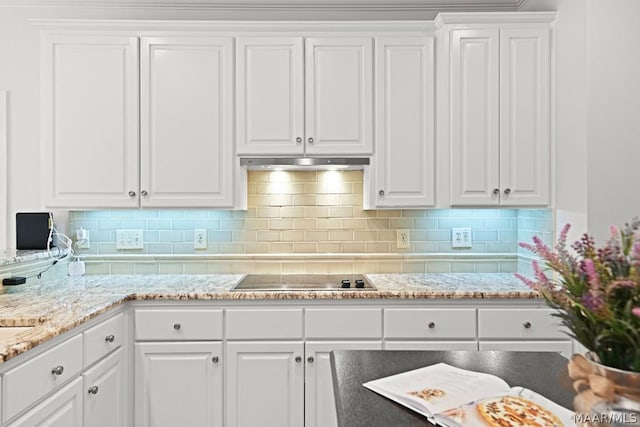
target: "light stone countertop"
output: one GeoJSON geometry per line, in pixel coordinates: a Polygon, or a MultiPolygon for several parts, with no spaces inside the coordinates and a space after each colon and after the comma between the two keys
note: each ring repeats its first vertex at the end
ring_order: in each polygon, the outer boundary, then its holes
{"type": "Polygon", "coordinates": [[[0,363],[22,354],[32,348],[128,301],[145,300],[288,300],[347,299],[534,299],[541,298],[509,273],[425,273],[421,274],[372,274],[366,275],[376,290],[296,291],[249,291],[235,292],[229,291],[243,278],[242,274],[172,275],[93,275],[45,281],[41,283],[0,288],[0,326],[35,326],[12,339],[0,344],[0,363]]]}

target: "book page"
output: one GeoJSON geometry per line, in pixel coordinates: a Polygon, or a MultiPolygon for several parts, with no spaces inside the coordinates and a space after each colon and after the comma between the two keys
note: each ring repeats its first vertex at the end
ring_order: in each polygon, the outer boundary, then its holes
{"type": "Polygon", "coordinates": [[[364,386],[389,398],[413,409],[429,417],[452,408],[457,408],[468,402],[477,400],[484,396],[491,396],[508,392],[509,386],[505,381],[493,375],[457,368],[444,363],[440,363],[429,366],[368,382],[364,386]]]}
{"type": "Polygon", "coordinates": [[[551,427],[574,426],[574,413],[537,393],[521,387],[514,387],[507,392],[482,398],[436,415],[435,421],[444,426],[487,427],[532,426],[551,427]]]}

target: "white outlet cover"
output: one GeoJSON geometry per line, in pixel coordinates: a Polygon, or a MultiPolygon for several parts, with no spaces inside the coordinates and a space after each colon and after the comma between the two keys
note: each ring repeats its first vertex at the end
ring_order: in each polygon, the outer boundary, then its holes
{"type": "Polygon", "coordinates": [[[472,248],[472,228],[452,228],[452,232],[451,243],[452,248],[472,248]]]}
{"type": "Polygon", "coordinates": [[[409,230],[405,229],[398,229],[397,232],[397,243],[396,247],[399,249],[409,249],[410,247],[410,237],[409,230]]]}
{"type": "Polygon", "coordinates": [[[207,249],[207,230],[205,229],[196,229],[194,233],[194,248],[197,249],[207,249]]]}
{"type": "Polygon", "coordinates": [[[143,229],[133,229],[131,230],[116,230],[116,249],[144,249],[143,229]]]}

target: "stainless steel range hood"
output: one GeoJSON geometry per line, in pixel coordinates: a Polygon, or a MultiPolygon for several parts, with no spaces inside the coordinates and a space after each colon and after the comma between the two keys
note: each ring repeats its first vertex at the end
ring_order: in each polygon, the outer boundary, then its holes
{"type": "Polygon", "coordinates": [[[361,170],[370,164],[370,158],[360,158],[312,157],[242,157],[240,160],[240,165],[252,170],[330,170],[334,169],[339,170],[361,170]]]}

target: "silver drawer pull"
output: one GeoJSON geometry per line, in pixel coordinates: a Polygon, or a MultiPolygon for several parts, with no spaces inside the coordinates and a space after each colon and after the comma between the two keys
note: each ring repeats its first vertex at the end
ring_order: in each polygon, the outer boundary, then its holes
{"type": "Polygon", "coordinates": [[[213,356],[212,358],[212,362],[217,364],[219,361],[219,357],[217,356],[213,356]]]}
{"type": "Polygon", "coordinates": [[[97,394],[99,390],[98,386],[93,386],[88,389],[88,393],[91,394],[95,395],[97,394]]]}
{"type": "Polygon", "coordinates": [[[111,334],[105,337],[105,341],[109,343],[113,343],[115,339],[115,335],[111,334]]]}
{"type": "Polygon", "coordinates": [[[60,365],[53,368],[52,367],[51,373],[58,376],[62,375],[64,371],[64,367],[60,365]]]}
{"type": "Polygon", "coordinates": [[[307,359],[308,364],[309,363],[313,363],[314,362],[314,358],[313,356],[309,356],[307,359]]]}
{"type": "Polygon", "coordinates": [[[302,357],[300,356],[296,356],[295,358],[295,362],[298,363],[300,363],[302,361],[302,357]]]}
{"type": "Polygon", "coordinates": [[[430,329],[434,329],[435,328],[435,324],[434,322],[430,322],[429,321],[428,326],[430,329]]]}
{"type": "Polygon", "coordinates": [[[531,322],[527,321],[523,323],[523,327],[527,329],[530,329],[532,325],[531,322]]]}
{"type": "Polygon", "coordinates": [[[179,323],[175,323],[173,326],[174,330],[178,331],[179,330],[181,329],[181,324],[179,323]]]}

